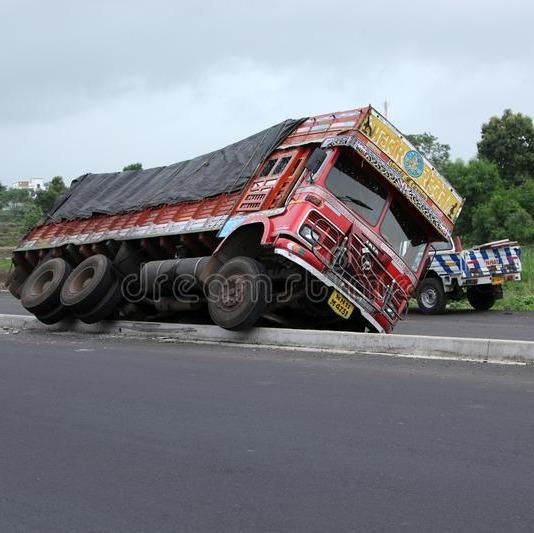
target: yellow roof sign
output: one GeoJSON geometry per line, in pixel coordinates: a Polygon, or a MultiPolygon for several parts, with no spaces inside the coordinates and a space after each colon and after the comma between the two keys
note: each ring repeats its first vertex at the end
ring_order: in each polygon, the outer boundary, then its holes
{"type": "Polygon", "coordinates": [[[410,142],[388,121],[374,109],[370,109],[368,117],[361,125],[360,131],[394,162],[401,171],[404,179],[408,185],[422,193],[431,200],[447,219],[454,223],[460,211],[463,200],[450,184],[410,142]]]}

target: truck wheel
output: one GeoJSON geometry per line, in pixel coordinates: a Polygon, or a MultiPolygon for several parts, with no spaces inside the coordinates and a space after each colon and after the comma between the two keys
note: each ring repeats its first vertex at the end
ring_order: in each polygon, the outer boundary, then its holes
{"type": "Polygon", "coordinates": [[[24,283],[29,276],[30,272],[26,269],[20,266],[15,266],[9,275],[6,282],[6,286],[9,291],[13,297],[20,300],[22,288],[24,283]]]}
{"type": "Polygon", "coordinates": [[[485,311],[491,309],[495,303],[496,299],[492,286],[484,286],[479,287],[469,287],[467,290],[467,298],[471,306],[475,309],[479,311],[485,311]]]}
{"type": "Polygon", "coordinates": [[[60,304],[60,292],[62,287],[72,270],[69,264],[63,258],[54,258],[47,261],[35,268],[23,285],[21,293],[21,303],[26,309],[36,315],[43,315],[57,308],[60,304]]]}
{"type": "Polygon", "coordinates": [[[68,311],[61,303],[58,307],[46,313],[42,314],[36,314],[36,318],[41,322],[48,325],[51,325],[61,321],[68,316],[68,311]]]}
{"type": "Polygon", "coordinates": [[[240,330],[252,327],[264,312],[270,292],[270,280],[267,276],[264,267],[256,260],[246,257],[235,257],[224,264],[209,283],[209,293],[208,310],[213,321],[221,327],[231,330],[240,330]]]}
{"type": "Polygon", "coordinates": [[[115,281],[101,300],[91,309],[83,313],[77,312],[75,314],[76,318],[87,324],[93,324],[106,319],[116,311],[122,297],[121,284],[119,281],[115,281]]]}
{"type": "Polygon", "coordinates": [[[103,255],[99,254],[90,257],[81,262],[71,273],[62,288],[60,298],[62,304],[75,312],[79,311],[83,312],[91,309],[105,296],[112,286],[115,279],[112,263],[110,259],[103,255]]]}
{"type": "Polygon", "coordinates": [[[426,278],[420,282],[417,291],[417,303],[422,313],[427,314],[440,314],[446,309],[447,299],[442,283],[439,279],[431,278],[426,278]]]}

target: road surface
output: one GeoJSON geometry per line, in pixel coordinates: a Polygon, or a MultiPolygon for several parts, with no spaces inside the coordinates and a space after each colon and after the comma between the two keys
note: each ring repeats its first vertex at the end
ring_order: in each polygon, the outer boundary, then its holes
{"type": "Polygon", "coordinates": [[[248,348],[194,345],[52,333],[0,334],[0,532],[69,532],[201,531],[205,532],[444,531],[533,531],[534,525],[534,367],[404,359],[378,356],[340,357],[248,348]]]}
{"type": "Polygon", "coordinates": [[[407,319],[396,326],[394,332],[400,334],[429,335],[436,336],[494,339],[508,339],[528,341],[534,341],[534,312],[516,312],[494,311],[479,312],[474,310],[460,310],[454,311],[450,310],[442,315],[424,315],[418,311],[411,311],[407,319]]]}
{"type": "MultiPolygon", "coordinates": [[[[395,333],[404,334],[427,335],[455,337],[466,337],[523,340],[534,341],[534,312],[516,312],[512,313],[499,311],[478,312],[474,311],[450,311],[443,315],[433,316],[426,316],[417,311],[413,311],[406,320],[399,323],[395,329],[395,333]]],[[[19,301],[15,299],[7,292],[0,292],[0,314],[29,314],[21,305],[19,301]]]]}

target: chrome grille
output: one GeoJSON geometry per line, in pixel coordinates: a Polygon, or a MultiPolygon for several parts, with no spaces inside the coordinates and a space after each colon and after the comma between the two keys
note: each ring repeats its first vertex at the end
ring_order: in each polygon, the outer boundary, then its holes
{"type": "Polygon", "coordinates": [[[394,277],[387,270],[377,257],[377,251],[374,245],[365,242],[353,232],[348,238],[343,238],[339,231],[317,213],[312,211],[306,221],[321,236],[312,248],[315,255],[326,267],[325,275],[341,287],[368,312],[379,312],[385,315],[393,323],[402,318],[408,307],[409,294],[405,291],[394,277]],[[314,219],[310,216],[314,213],[314,219]]]}

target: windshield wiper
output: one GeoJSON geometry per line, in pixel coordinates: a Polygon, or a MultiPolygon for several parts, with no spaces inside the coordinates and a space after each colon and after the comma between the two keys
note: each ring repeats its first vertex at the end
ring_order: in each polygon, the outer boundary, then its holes
{"type": "Polygon", "coordinates": [[[354,203],[359,206],[369,210],[373,210],[374,209],[363,202],[349,195],[343,195],[339,197],[337,197],[341,200],[347,200],[354,203]]]}

